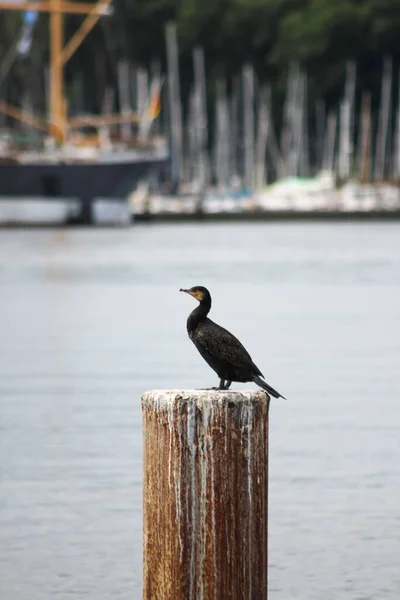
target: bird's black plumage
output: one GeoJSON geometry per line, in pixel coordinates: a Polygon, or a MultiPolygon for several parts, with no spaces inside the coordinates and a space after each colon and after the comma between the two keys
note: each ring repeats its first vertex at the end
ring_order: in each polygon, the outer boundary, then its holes
{"type": "Polygon", "coordinates": [[[239,382],[254,382],[275,398],[284,397],[265,382],[262,373],[252,360],[250,355],[238,339],[228,331],[208,318],[208,314],[211,308],[211,296],[208,290],[202,286],[196,286],[189,289],[180,290],[191,295],[199,301],[199,305],[190,314],[187,320],[187,331],[190,338],[204,359],[218,375],[220,379],[220,389],[228,389],[232,381],[239,382]]]}

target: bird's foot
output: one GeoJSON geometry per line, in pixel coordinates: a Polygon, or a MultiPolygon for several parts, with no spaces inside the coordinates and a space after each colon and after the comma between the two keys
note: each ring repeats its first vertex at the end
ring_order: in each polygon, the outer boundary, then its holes
{"type": "Polygon", "coordinates": [[[216,387],[213,387],[209,388],[197,388],[198,391],[207,391],[214,390],[218,390],[221,388],[216,387]]]}

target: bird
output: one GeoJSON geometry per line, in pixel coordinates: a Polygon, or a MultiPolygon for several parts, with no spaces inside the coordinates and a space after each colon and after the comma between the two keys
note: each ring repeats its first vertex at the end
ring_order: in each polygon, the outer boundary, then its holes
{"type": "Polygon", "coordinates": [[[264,376],[253,361],[249,353],[234,335],[208,318],[212,303],[210,291],[202,286],[195,286],[188,289],[182,288],[178,291],[190,294],[200,303],[190,314],[187,320],[187,328],[188,336],[204,359],[217,374],[220,379],[219,387],[211,389],[228,390],[232,382],[254,382],[265,391],[275,398],[286,398],[264,381],[264,376]]]}

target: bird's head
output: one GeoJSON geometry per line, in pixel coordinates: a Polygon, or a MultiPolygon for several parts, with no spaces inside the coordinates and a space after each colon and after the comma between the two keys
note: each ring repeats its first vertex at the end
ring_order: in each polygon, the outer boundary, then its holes
{"type": "Polygon", "coordinates": [[[201,286],[195,286],[188,289],[180,289],[181,292],[184,292],[192,296],[200,302],[211,301],[211,297],[209,292],[205,287],[201,286]]]}

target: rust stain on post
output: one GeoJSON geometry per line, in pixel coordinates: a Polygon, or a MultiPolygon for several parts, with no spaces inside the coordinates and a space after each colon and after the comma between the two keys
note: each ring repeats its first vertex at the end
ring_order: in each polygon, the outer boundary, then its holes
{"type": "Polygon", "coordinates": [[[143,559],[144,563],[143,600],[267,600],[268,419],[269,397],[262,391],[160,390],[145,393],[142,399],[143,421],[144,471],[143,501],[144,519],[143,559]]]}

